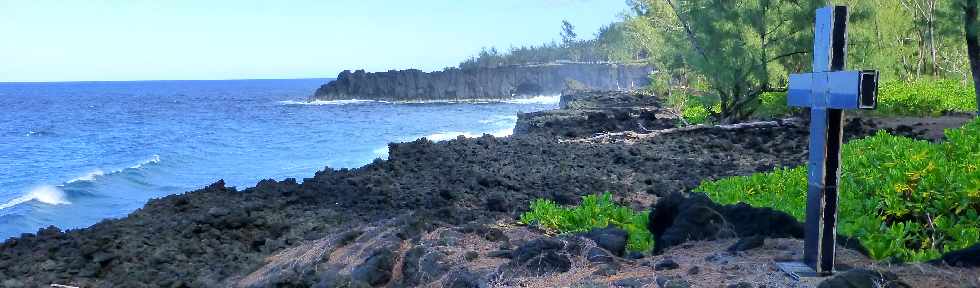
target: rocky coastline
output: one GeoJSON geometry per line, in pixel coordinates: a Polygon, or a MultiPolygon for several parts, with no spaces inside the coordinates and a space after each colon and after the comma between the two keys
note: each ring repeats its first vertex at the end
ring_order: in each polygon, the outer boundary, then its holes
{"type": "Polygon", "coordinates": [[[415,69],[368,73],[363,70],[341,72],[336,79],[319,87],[309,100],[345,100],[352,99],[389,101],[486,100],[520,98],[531,96],[560,94],[568,81],[574,80],[587,88],[603,90],[627,90],[647,85],[649,81],[648,75],[654,71],[653,67],[643,64],[609,63],[581,63],[569,62],[468,69],[451,68],[443,71],[425,72],[415,69]]]}
{"type": "MultiPolygon", "coordinates": [[[[106,220],[85,229],[62,231],[53,227],[0,242],[0,287],[35,287],[56,284],[83,287],[417,287],[803,287],[770,267],[774,260],[800,257],[799,223],[778,212],[741,205],[721,206],[688,191],[703,181],[805,163],[807,127],[798,120],[769,121],[758,125],[678,127],[679,123],[653,96],[626,92],[579,92],[563,96],[563,109],[520,115],[518,125],[521,132],[505,138],[486,136],[435,142],[425,139],[389,145],[389,157],[355,169],[325,169],[306,179],[265,180],[241,190],[218,181],[200,190],[155,199],[125,218],[106,220]],[[576,204],[580,196],[609,191],[618,201],[637,209],[653,209],[650,229],[658,239],[654,254],[623,253],[622,231],[599,229],[581,235],[550,235],[536,228],[516,225],[515,219],[533,198],[547,198],[562,204],[576,204]],[[733,223],[735,230],[725,230],[711,223],[733,223]],[[783,224],[767,225],[774,218],[783,224]]],[[[876,263],[860,253],[860,246],[840,247],[840,263],[858,268],[846,276],[880,280],[902,287],[967,287],[979,285],[980,267],[950,263],[911,265],[876,263]]],[[[870,135],[878,129],[932,141],[931,132],[956,121],[898,121],[859,117],[849,120],[845,134],[848,139],[870,135]]]]}

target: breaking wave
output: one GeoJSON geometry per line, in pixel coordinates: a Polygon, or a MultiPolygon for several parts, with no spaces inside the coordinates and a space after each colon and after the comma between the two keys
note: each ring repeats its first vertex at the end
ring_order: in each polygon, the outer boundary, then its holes
{"type": "Polygon", "coordinates": [[[136,170],[144,168],[147,165],[159,163],[161,161],[159,155],[153,155],[147,159],[127,168],[117,170],[107,173],[100,169],[95,169],[80,176],[65,182],[61,185],[45,185],[37,186],[20,196],[10,200],[0,205],[0,210],[6,209],[32,201],[36,201],[42,203],[50,205],[61,205],[72,204],[68,199],[68,195],[65,191],[66,186],[71,187],[79,187],[75,183],[97,181],[98,179],[130,170],[136,170]]]}
{"type": "Polygon", "coordinates": [[[56,205],[71,204],[66,198],[65,192],[58,187],[49,185],[42,185],[32,189],[27,193],[19,197],[13,199],[3,204],[0,204],[0,210],[12,207],[32,201],[32,200],[51,205],[56,205]]]}

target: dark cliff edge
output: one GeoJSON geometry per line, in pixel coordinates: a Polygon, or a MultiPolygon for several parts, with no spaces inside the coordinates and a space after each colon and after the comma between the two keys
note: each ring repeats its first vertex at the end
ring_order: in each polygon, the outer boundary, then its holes
{"type": "Polygon", "coordinates": [[[342,100],[351,99],[397,101],[463,100],[507,99],[541,95],[555,95],[561,93],[568,80],[575,80],[590,89],[605,90],[629,90],[649,84],[648,75],[655,70],[652,66],[637,64],[596,63],[553,63],[466,70],[454,69],[427,73],[416,69],[369,73],[359,70],[352,72],[347,70],[339,74],[337,79],[321,86],[309,100],[342,100]]]}

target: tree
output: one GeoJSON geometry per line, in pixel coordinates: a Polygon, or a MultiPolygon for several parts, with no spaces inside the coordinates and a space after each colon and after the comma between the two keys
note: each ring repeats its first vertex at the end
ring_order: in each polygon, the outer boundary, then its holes
{"type": "Polygon", "coordinates": [[[562,32],[561,30],[562,43],[567,47],[574,43],[576,39],[577,35],[574,31],[574,26],[570,22],[566,20],[562,20],[562,32]]]}
{"type": "Polygon", "coordinates": [[[677,47],[666,53],[678,53],[679,57],[667,55],[658,57],[687,67],[707,81],[711,93],[719,99],[721,110],[719,117],[722,122],[732,123],[748,118],[758,105],[758,96],[764,92],[772,91],[775,83],[784,82],[788,73],[804,68],[810,61],[805,56],[812,48],[812,28],[814,11],[826,3],[821,0],[636,0],[645,6],[638,10],[658,16],[644,18],[653,25],[662,27],[658,31],[671,34],[660,37],[667,46],[677,47]],[[664,10],[673,13],[672,20],[662,19],[664,10]]]}
{"type": "Polygon", "coordinates": [[[978,43],[977,0],[962,0],[962,3],[959,4],[963,12],[963,20],[964,34],[967,47],[970,70],[972,74],[973,82],[978,105],[977,116],[980,116],[980,43],[978,43]]]}

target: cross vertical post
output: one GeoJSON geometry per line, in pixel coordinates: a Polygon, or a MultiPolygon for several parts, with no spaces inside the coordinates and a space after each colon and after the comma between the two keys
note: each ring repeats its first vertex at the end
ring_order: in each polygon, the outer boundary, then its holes
{"type": "Polygon", "coordinates": [[[839,181],[844,109],[874,109],[876,105],[878,72],[873,70],[859,71],[844,71],[847,51],[847,35],[846,30],[848,14],[846,6],[829,6],[817,10],[814,30],[813,73],[793,74],[789,76],[788,106],[809,107],[811,111],[807,200],[803,263],[818,275],[828,275],[834,271],[839,181]]]}
{"type": "MultiPolygon", "coordinates": [[[[842,140],[843,110],[827,107],[813,107],[811,110],[807,204],[804,251],[804,262],[818,273],[832,273],[835,254],[836,232],[837,189],[839,178],[840,147],[842,140]]],[[[813,72],[827,72],[843,70],[846,59],[846,31],[847,11],[844,5],[819,9],[816,14],[814,34],[814,47],[813,72]]]]}

